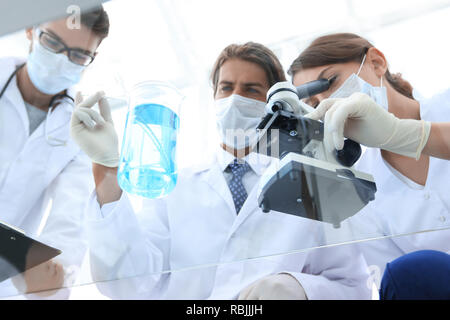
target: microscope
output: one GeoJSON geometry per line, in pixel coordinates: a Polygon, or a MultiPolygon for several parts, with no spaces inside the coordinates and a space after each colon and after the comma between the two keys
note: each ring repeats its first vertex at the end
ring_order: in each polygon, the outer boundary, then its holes
{"type": "Polygon", "coordinates": [[[288,82],[279,82],[269,90],[267,97],[266,115],[258,127],[259,139],[255,148],[255,152],[279,159],[270,166],[261,179],[258,191],[258,204],[265,214],[274,211],[331,224],[336,228],[340,228],[342,222],[355,215],[370,202],[374,200],[377,189],[373,177],[369,174],[357,171],[353,167],[362,155],[362,149],[359,144],[351,140],[346,140],[343,150],[337,151],[329,137],[324,132],[324,123],[304,117],[314,109],[301,100],[329,90],[331,82],[327,79],[321,79],[298,87],[288,82]]]}

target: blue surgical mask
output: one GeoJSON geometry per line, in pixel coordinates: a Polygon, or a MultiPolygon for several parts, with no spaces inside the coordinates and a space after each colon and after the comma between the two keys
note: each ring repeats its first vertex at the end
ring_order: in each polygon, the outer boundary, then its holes
{"type": "Polygon", "coordinates": [[[381,82],[380,87],[375,87],[365,81],[361,78],[359,76],[366,60],[366,56],[365,56],[362,63],[360,68],[357,74],[352,74],[344,83],[341,87],[332,94],[329,98],[347,98],[357,92],[365,93],[369,96],[379,105],[388,110],[389,107],[387,95],[387,91],[385,87],[383,87],[383,78],[381,78],[381,82]]]}
{"type": "Polygon", "coordinates": [[[27,63],[27,68],[30,79],[34,86],[40,91],[45,94],[54,95],[67,89],[80,82],[82,73],[86,67],[78,65],[70,61],[65,54],[57,54],[50,51],[45,48],[40,44],[38,39],[35,37],[33,44],[33,49],[28,58],[27,63]]]}

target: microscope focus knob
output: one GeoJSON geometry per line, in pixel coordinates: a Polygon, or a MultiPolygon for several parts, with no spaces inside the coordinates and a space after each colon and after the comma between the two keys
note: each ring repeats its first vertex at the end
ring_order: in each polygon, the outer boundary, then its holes
{"type": "Polygon", "coordinates": [[[349,168],[353,166],[360,158],[362,154],[362,149],[360,145],[356,142],[352,140],[349,139],[345,141],[344,148],[341,150],[336,150],[335,153],[336,158],[339,163],[344,166],[349,168]]]}

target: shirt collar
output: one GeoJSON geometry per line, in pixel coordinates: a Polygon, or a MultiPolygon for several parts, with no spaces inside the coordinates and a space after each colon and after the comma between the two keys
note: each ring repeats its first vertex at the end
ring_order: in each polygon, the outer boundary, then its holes
{"type": "MultiPolygon", "coordinates": [[[[249,164],[251,168],[257,175],[261,176],[270,165],[274,159],[268,156],[253,152],[242,159],[249,164]]],[[[237,158],[230,153],[226,151],[220,146],[218,146],[216,155],[217,161],[222,172],[226,170],[229,165],[237,158]]]]}
{"type": "MultiPolygon", "coordinates": [[[[19,58],[8,57],[3,59],[0,61],[2,69],[2,74],[0,80],[0,91],[5,86],[8,79],[13,74],[17,67],[22,64],[26,60],[19,58]]],[[[13,102],[22,100],[22,97],[17,85],[16,75],[12,80],[8,86],[6,90],[2,99],[7,99],[13,102]]]]}

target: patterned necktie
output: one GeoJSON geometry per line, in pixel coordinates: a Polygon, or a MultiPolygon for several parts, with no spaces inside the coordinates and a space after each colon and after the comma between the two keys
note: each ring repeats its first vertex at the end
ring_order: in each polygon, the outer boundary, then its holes
{"type": "Polygon", "coordinates": [[[233,163],[228,166],[229,170],[231,170],[233,176],[229,184],[230,191],[231,191],[236,210],[238,215],[241,210],[243,205],[248,197],[248,195],[242,182],[242,179],[245,174],[251,170],[251,168],[248,163],[244,162],[245,163],[240,163],[240,161],[236,159],[233,163]]]}

